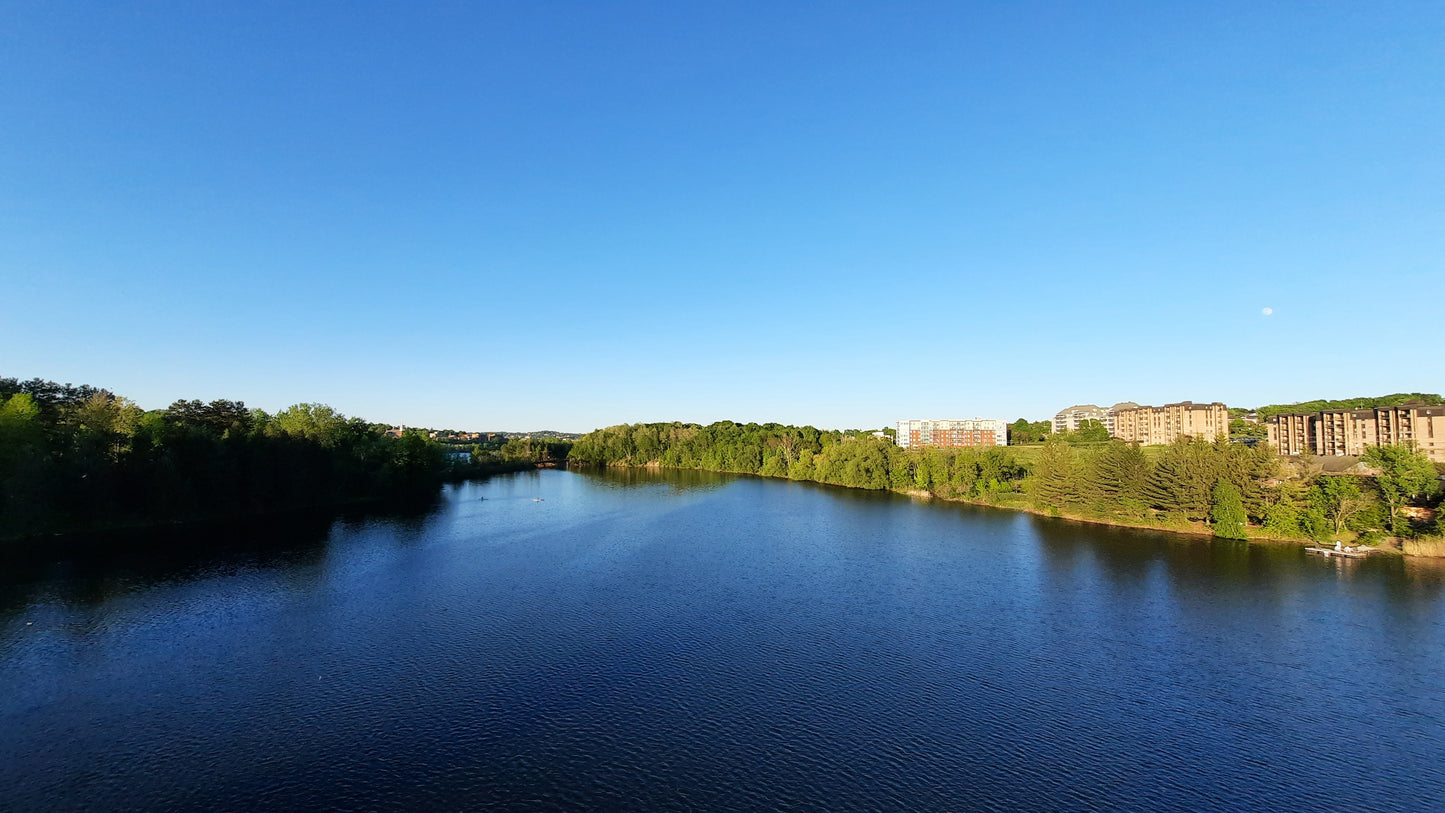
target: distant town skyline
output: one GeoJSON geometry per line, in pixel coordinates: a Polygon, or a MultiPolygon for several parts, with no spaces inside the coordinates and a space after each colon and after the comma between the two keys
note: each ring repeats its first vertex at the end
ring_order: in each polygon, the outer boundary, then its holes
{"type": "Polygon", "coordinates": [[[6,317],[0,375],[103,386],[154,409],[181,398],[234,399],[271,412],[304,400],[380,423],[475,431],[571,431],[639,421],[771,421],[831,428],[884,427],[909,416],[1049,419],[1065,405],[1219,400],[1233,407],[1441,389],[1428,334],[1445,269],[1444,14],[1427,3],[1308,7],[1231,1],[1207,6],[925,3],[836,8],[747,3],[678,8],[651,4],[395,7],[321,2],[300,7],[221,3],[175,8],[33,3],[6,9],[0,65],[0,289],[6,317]]]}

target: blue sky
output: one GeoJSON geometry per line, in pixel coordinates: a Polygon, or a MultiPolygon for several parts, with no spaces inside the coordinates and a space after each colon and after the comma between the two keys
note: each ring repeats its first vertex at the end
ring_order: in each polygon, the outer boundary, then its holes
{"type": "Polygon", "coordinates": [[[1045,417],[1074,402],[1221,400],[1237,406],[1445,388],[1439,333],[1445,247],[1445,7],[1437,3],[1264,3],[1235,3],[124,3],[0,3],[0,374],[102,385],[155,409],[177,398],[232,398],[269,410],[314,400],[375,421],[467,429],[589,429],[623,421],[727,419],[875,428],[907,417],[1045,417]]]}

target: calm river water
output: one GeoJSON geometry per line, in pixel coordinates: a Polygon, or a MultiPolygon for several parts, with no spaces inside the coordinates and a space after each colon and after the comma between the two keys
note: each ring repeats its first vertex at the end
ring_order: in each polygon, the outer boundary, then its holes
{"type": "Polygon", "coordinates": [[[689,473],[580,473],[544,470],[451,487],[430,512],[179,538],[166,556],[44,565],[0,571],[0,808],[20,810],[206,809],[947,810],[1427,810],[1445,807],[1445,572],[1426,563],[1321,561],[1298,552],[1080,525],[1011,513],[787,482],[689,473]]]}

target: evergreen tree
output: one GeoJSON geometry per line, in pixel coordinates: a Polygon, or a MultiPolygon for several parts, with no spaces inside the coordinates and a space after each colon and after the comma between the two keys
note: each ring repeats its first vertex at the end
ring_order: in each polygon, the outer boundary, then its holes
{"type": "Polygon", "coordinates": [[[1234,484],[1227,480],[1222,479],[1217,481],[1213,490],[1211,517],[1216,537],[1228,539],[1247,539],[1245,531],[1247,519],[1240,492],[1234,484]]]}
{"type": "Polygon", "coordinates": [[[1071,444],[1059,438],[1051,437],[1044,444],[1035,467],[1031,486],[1035,504],[1040,507],[1063,508],[1070,504],[1079,502],[1080,482],[1079,462],[1071,444]]]}
{"type": "Polygon", "coordinates": [[[1293,536],[1301,532],[1299,511],[1290,501],[1281,500],[1267,509],[1264,527],[1269,530],[1282,536],[1293,536]]]}
{"type": "Polygon", "coordinates": [[[1212,501],[1213,484],[1220,478],[1212,457],[1213,444],[1197,439],[1184,437],[1167,447],[1156,463],[1144,487],[1143,493],[1149,503],[1160,510],[1181,514],[1188,518],[1198,519],[1207,517],[1212,501]]]}
{"type": "Polygon", "coordinates": [[[1137,443],[1129,443],[1116,439],[1108,444],[1096,458],[1094,466],[1095,480],[1098,490],[1106,497],[1116,502],[1139,499],[1150,474],[1150,466],[1142,450],[1137,443]]]}

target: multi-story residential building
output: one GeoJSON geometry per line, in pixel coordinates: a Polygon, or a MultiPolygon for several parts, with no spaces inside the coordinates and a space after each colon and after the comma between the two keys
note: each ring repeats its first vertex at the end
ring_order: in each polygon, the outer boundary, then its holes
{"type": "Polygon", "coordinates": [[[1139,409],[1141,405],[1135,402],[1121,402],[1113,405],[1106,413],[1104,421],[1105,427],[1109,432],[1111,437],[1115,436],[1117,421],[1117,416],[1122,412],[1139,409]]]}
{"type": "Polygon", "coordinates": [[[970,420],[902,420],[897,423],[896,444],[901,447],[913,447],[926,446],[946,448],[1007,445],[1007,423],[1000,419],[975,418],[970,420]]]}
{"type": "Polygon", "coordinates": [[[1314,425],[1313,416],[1305,413],[1292,413],[1271,416],[1266,421],[1267,439],[1277,449],[1279,454],[1292,456],[1302,454],[1307,449],[1314,450],[1314,425]]]}
{"type": "Polygon", "coordinates": [[[1091,404],[1074,405],[1056,414],[1053,421],[1053,434],[1059,434],[1077,430],[1084,420],[1096,420],[1101,422],[1112,436],[1115,429],[1115,416],[1119,411],[1139,408],[1139,404],[1132,402],[1120,402],[1107,409],[1091,404]]]}
{"type": "Polygon", "coordinates": [[[1059,434],[1077,430],[1084,420],[1096,420],[1104,423],[1106,419],[1106,411],[1098,406],[1091,404],[1072,405],[1057,413],[1053,420],[1053,434],[1059,434]]]}
{"type": "Polygon", "coordinates": [[[1321,456],[1359,456],[1369,446],[1412,442],[1433,461],[1445,463],[1445,406],[1409,404],[1401,406],[1272,415],[1266,423],[1269,442],[1283,455],[1299,455],[1307,449],[1321,456]]]}
{"type": "Polygon", "coordinates": [[[1112,437],[1147,445],[1169,444],[1183,436],[1198,437],[1210,440],[1229,434],[1228,408],[1221,402],[1202,404],[1186,401],[1158,407],[1120,404],[1111,410],[1113,419],[1112,437]]]}

